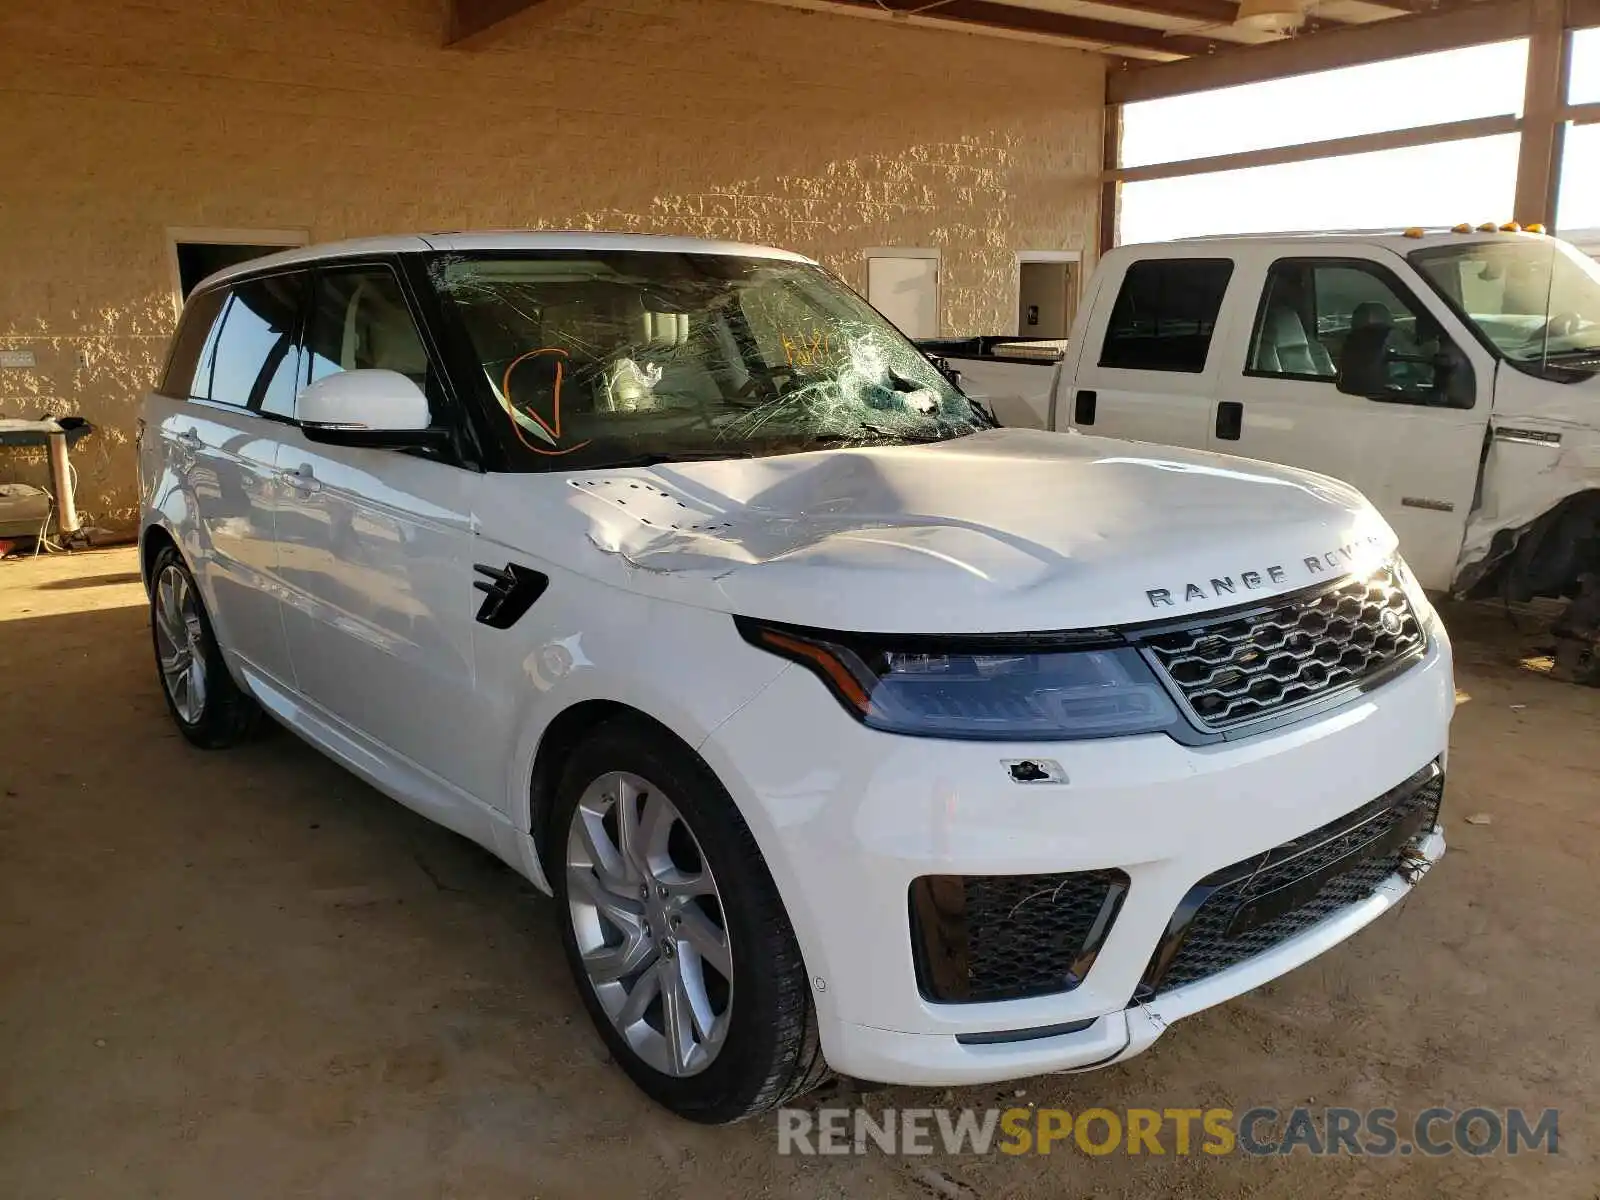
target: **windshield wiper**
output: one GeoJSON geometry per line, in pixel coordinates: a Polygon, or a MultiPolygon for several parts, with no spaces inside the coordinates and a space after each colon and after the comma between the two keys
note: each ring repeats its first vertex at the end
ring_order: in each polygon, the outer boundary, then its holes
{"type": "Polygon", "coordinates": [[[853,432],[832,431],[813,434],[804,439],[809,443],[823,445],[838,445],[843,444],[859,446],[894,445],[918,445],[938,443],[969,435],[976,430],[968,429],[946,434],[900,433],[884,430],[875,426],[863,424],[859,433],[853,432]]]}
{"type": "Polygon", "coordinates": [[[690,451],[677,453],[659,452],[620,457],[592,463],[585,463],[580,469],[584,470],[650,466],[680,462],[714,461],[725,459],[746,459],[758,456],[749,450],[730,450],[720,451],[690,451]]]}
{"type": "MultiPolygon", "coordinates": [[[[1573,357],[1580,358],[1600,358],[1600,345],[1591,347],[1572,347],[1565,349],[1548,351],[1541,356],[1544,360],[1562,360],[1573,357]]],[[[1539,357],[1527,361],[1540,361],[1539,357]]]]}

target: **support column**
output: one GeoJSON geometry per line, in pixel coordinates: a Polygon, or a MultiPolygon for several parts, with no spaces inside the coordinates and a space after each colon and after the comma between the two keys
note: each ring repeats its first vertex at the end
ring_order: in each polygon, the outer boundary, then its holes
{"type": "Polygon", "coordinates": [[[1541,223],[1553,230],[1565,126],[1560,114],[1566,102],[1570,57],[1570,36],[1565,27],[1565,0],[1531,0],[1531,24],[1513,217],[1523,224],[1541,223]]]}
{"type": "MultiPolygon", "coordinates": [[[[1121,182],[1107,178],[1101,184],[1099,206],[1099,252],[1103,255],[1115,246],[1119,229],[1121,182]]],[[[1102,164],[1105,171],[1113,171],[1120,166],[1122,131],[1122,109],[1120,104],[1108,103],[1104,109],[1103,145],[1102,164]]]]}

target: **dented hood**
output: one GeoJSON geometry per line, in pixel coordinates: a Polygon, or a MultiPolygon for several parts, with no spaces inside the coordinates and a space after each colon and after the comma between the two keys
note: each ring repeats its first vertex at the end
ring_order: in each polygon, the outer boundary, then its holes
{"type": "Polygon", "coordinates": [[[933,445],[868,448],[536,476],[491,476],[495,487],[550,487],[553,505],[506,505],[523,516],[520,543],[577,572],[664,599],[784,622],[862,632],[992,632],[1099,627],[1188,615],[1292,590],[1376,565],[1394,546],[1394,534],[1358,492],[1343,483],[1293,469],[1202,452],[1032,430],[1004,428],[933,445]]]}

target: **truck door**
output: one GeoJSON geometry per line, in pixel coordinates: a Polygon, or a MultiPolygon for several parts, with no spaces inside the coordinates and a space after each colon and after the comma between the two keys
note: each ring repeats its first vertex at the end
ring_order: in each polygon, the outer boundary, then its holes
{"type": "Polygon", "coordinates": [[[1204,449],[1210,438],[1211,401],[1218,367],[1213,338],[1234,265],[1227,257],[1171,257],[1158,255],[1129,261],[1120,279],[1103,280],[1076,353],[1077,369],[1070,385],[1057,398],[1056,428],[1071,427],[1086,433],[1204,449]]]}
{"type": "Polygon", "coordinates": [[[1228,362],[1218,388],[1209,441],[1213,449],[1317,471],[1355,484],[1395,528],[1406,558],[1425,588],[1448,588],[1473,502],[1494,380],[1494,362],[1442,306],[1426,302],[1406,280],[1411,270],[1397,256],[1351,257],[1347,251],[1341,256],[1285,257],[1241,267],[1241,275],[1255,278],[1256,304],[1243,362],[1228,362]],[[1342,370],[1350,387],[1351,352],[1361,345],[1382,347],[1364,394],[1348,394],[1338,383],[1342,370]]]}

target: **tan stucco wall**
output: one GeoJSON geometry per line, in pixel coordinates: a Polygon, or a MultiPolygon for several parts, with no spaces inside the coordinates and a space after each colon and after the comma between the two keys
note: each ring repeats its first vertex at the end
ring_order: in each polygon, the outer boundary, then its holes
{"type": "MultiPolygon", "coordinates": [[[[778,244],[818,257],[865,290],[864,248],[899,244],[943,250],[942,321],[945,333],[1009,331],[1015,319],[1014,251],[1051,248],[1094,250],[1103,60],[1075,51],[732,0],[568,0],[517,19],[478,51],[442,51],[438,0],[167,0],[134,6],[111,0],[56,0],[48,4],[6,4],[0,15],[0,348],[33,348],[37,369],[0,369],[0,415],[81,412],[103,430],[81,447],[79,504],[97,524],[127,528],[137,516],[132,441],[138,398],[158,366],[175,317],[169,228],[306,229],[313,241],[419,229],[550,226],[693,234],[778,244]]],[[[38,474],[0,451],[0,480],[38,474]]]]}

